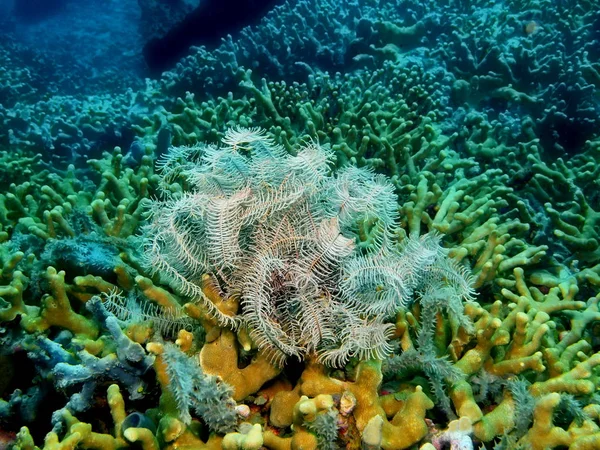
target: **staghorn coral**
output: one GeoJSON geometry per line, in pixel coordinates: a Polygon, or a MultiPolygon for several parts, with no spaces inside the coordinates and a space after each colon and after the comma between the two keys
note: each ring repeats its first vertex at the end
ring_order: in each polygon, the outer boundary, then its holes
{"type": "MultiPolygon", "coordinates": [[[[114,423],[112,433],[104,433],[92,431],[91,425],[80,421],[66,410],[61,413],[61,419],[65,423],[67,432],[60,436],[54,432],[48,434],[43,449],[48,450],[56,450],[72,448],[92,449],[99,448],[110,450],[123,448],[136,443],[144,450],[157,450],[159,445],[156,439],[149,429],[140,427],[122,428],[126,419],[125,404],[118,385],[113,384],[108,387],[107,402],[110,407],[110,412],[114,423]]],[[[39,449],[35,444],[28,428],[22,427],[13,448],[21,450],[30,450],[39,449]]]]}

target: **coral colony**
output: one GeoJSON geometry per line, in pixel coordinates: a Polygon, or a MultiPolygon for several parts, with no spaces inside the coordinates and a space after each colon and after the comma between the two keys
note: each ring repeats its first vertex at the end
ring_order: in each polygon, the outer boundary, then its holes
{"type": "Polygon", "coordinates": [[[158,38],[189,14],[201,17],[194,2],[120,1],[110,10],[91,1],[53,3],[42,11],[23,1],[14,17],[0,7],[0,259],[0,449],[337,450],[600,449],[600,8],[597,1],[513,0],[290,0],[270,6],[262,18],[211,45],[192,46],[181,60],[160,75],[143,75],[143,41],[158,38]],[[79,39],[66,39],[66,21],[82,29],[79,39]]]}

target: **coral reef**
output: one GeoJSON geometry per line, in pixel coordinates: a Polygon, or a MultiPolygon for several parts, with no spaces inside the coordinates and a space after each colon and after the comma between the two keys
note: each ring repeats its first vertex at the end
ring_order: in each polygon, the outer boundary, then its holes
{"type": "MultiPolygon", "coordinates": [[[[118,25],[100,16],[82,34],[120,56],[114,61],[63,39],[56,48],[30,46],[41,34],[70,36],[53,22],[34,24],[27,39],[6,20],[0,45],[0,325],[0,448],[6,439],[15,449],[338,449],[598,448],[600,444],[600,96],[600,14],[595,1],[371,1],[287,0],[255,24],[211,47],[197,47],[163,76],[143,82],[136,70],[140,55],[123,51],[102,31],[118,25]],[[88,84],[85,77],[105,63],[107,70],[88,84]]],[[[166,9],[147,8],[141,27],[151,34],[164,29],[150,26],[166,9]]],[[[94,6],[85,2],[64,12],[77,25],[94,6]]],[[[135,43],[133,28],[118,28],[123,42],[135,43]]]]}

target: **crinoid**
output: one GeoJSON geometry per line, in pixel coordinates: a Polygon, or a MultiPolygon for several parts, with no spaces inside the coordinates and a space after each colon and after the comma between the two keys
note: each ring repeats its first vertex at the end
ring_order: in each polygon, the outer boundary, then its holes
{"type": "Polygon", "coordinates": [[[397,198],[393,187],[386,177],[353,166],[331,173],[332,152],[309,140],[292,156],[260,130],[239,128],[226,133],[222,147],[203,144],[193,148],[171,150],[177,159],[184,153],[187,157],[184,166],[170,162],[163,164],[161,174],[166,187],[173,178],[183,179],[184,191],[171,189],[163,199],[152,201],[151,219],[145,230],[147,263],[149,267],[163,276],[182,294],[203,301],[224,327],[247,326],[258,347],[280,365],[290,355],[301,359],[308,354],[316,354],[321,361],[330,365],[342,365],[351,357],[383,357],[391,351],[388,340],[394,326],[386,321],[400,308],[409,305],[419,294],[434,286],[452,289],[458,298],[469,299],[473,294],[467,273],[448,259],[436,236],[410,237],[400,246],[397,237],[398,213],[397,198]],[[241,301],[241,312],[234,318],[220,314],[202,294],[201,276],[212,272],[226,296],[235,296],[241,301]]]}

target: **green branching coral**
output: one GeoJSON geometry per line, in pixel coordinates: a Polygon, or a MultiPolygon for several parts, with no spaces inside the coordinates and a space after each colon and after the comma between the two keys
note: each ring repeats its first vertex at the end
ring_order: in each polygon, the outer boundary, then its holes
{"type": "Polygon", "coordinates": [[[400,308],[421,297],[428,298],[438,295],[461,302],[473,298],[470,275],[446,256],[435,235],[406,238],[402,245],[398,245],[397,197],[388,179],[364,169],[349,167],[331,175],[332,152],[314,142],[308,141],[292,156],[258,129],[232,129],[226,135],[221,148],[209,145],[173,150],[161,164],[164,199],[153,201],[150,206],[151,220],[145,231],[148,266],[162,275],[184,294],[202,302],[222,324],[234,328],[247,326],[256,345],[279,364],[289,357],[301,358],[316,352],[320,362],[336,366],[344,364],[350,357],[381,358],[391,351],[388,341],[394,327],[386,321],[400,308]],[[219,313],[201,290],[201,277],[205,272],[214,274],[226,296],[241,301],[242,312],[234,317],[219,313]],[[174,187],[175,180],[186,189],[174,187]]]}

